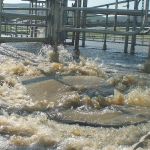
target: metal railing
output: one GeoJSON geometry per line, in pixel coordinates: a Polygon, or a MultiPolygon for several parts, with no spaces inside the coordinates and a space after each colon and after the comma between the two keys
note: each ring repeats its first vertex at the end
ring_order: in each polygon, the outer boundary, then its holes
{"type": "MultiPolygon", "coordinates": [[[[114,15],[114,13],[117,15],[126,15],[137,16],[141,16],[142,13],[144,17],[144,20],[141,27],[137,30],[132,32],[125,32],[117,31],[103,30],[99,30],[83,28],[72,28],[68,27],[64,26],[66,25],[62,26],[62,30],[73,32],[86,32],[101,33],[106,34],[123,35],[132,35],[143,34],[145,33],[140,33],[144,28],[145,27],[148,20],[148,17],[149,15],[148,14],[149,10],[149,0],[146,0],[145,9],[144,11],[140,10],[130,10],[116,9],[94,8],[95,7],[89,8],[85,8],[81,7],[83,8],[75,7],[69,7],[63,8],[63,11],[71,11],[75,13],[76,11],[80,11],[81,13],[81,11],[86,14],[93,14],[91,13],[97,14],[114,15]]],[[[147,35],[147,32],[146,33],[147,35]]]]}
{"type": "MultiPolygon", "coordinates": [[[[75,45],[76,55],[78,55],[79,41],[81,39],[80,32],[82,33],[82,46],[85,46],[85,41],[86,37],[85,33],[98,33],[104,35],[104,50],[107,49],[106,42],[107,42],[106,38],[108,34],[125,36],[125,45],[128,45],[128,36],[132,36],[131,43],[133,50],[136,43],[136,35],[145,35],[150,33],[150,29],[144,32],[143,31],[145,27],[148,22],[149,12],[149,0],[142,0],[142,2],[145,2],[145,7],[138,11],[138,5],[140,1],[136,0],[127,0],[121,1],[115,0],[117,1],[112,3],[91,7],[87,7],[87,0],[74,0],[74,7],[68,7],[68,0],[53,0],[37,1],[27,0],[31,3],[29,8],[19,8],[17,7],[13,8],[3,7],[3,0],[0,0],[0,23],[1,27],[4,26],[4,28],[9,27],[14,30],[9,33],[14,35],[11,37],[0,37],[0,42],[25,42],[23,41],[30,42],[45,42],[54,45],[55,49],[60,41],[64,42],[67,37],[67,32],[72,32],[72,45],[76,44],[75,45]],[[93,14],[105,16],[106,20],[105,21],[105,25],[100,29],[88,28],[86,22],[88,14],[93,14]],[[127,23],[125,31],[117,31],[117,15],[127,16],[127,23]],[[112,27],[115,29],[111,30],[108,27],[108,18],[109,14],[114,16],[114,21],[112,27]],[[27,10],[30,12],[27,14],[21,14],[4,12],[10,10],[27,10]],[[38,37],[38,31],[40,27],[45,30],[43,38],[38,37]],[[127,2],[127,9],[118,9],[118,4],[123,4],[127,2]],[[137,17],[141,16],[142,20],[141,26],[137,29],[137,17]],[[129,27],[131,15],[133,18],[132,32],[129,27]],[[134,9],[129,9],[129,3],[134,1],[134,9]],[[19,33],[23,33],[25,29],[26,31],[26,37],[22,36],[19,39],[19,33]],[[68,18],[72,18],[74,24],[68,24],[68,18]],[[116,5],[113,10],[108,7],[112,5],[116,5]],[[72,16],[68,16],[68,12],[72,12],[72,16]],[[43,4],[38,7],[38,2],[43,4]],[[4,21],[2,21],[2,17],[7,19],[4,21]],[[107,8],[101,8],[105,6],[107,8]],[[7,21],[9,19],[12,21],[7,21]],[[39,12],[43,12],[40,14],[39,12]]],[[[0,35],[2,35],[2,28],[0,29],[0,35]]],[[[125,48],[124,52],[127,52],[127,48],[125,48]]]]}
{"type": "Polygon", "coordinates": [[[42,9],[41,6],[37,7],[37,3],[46,3],[46,1],[40,1],[42,2],[36,1],[31,1],[29,0],[31,8],[30,6],[30,8],[8,7],[3,7],[3,0],[0,0],[0,7],[1,5],[0,14],[0,18],[4,18],[0,20],[1,29],[0,32],[1,32],[0,43],[9,42],[47,42],[47,40],[48,40],[46,36],[41,38],[37,36],[38,28],[47,28],[46,20],[48,19],[48,15],[47,17],[46,13],[48,9],[44,6],[42,9]],[[25,14],[13,13],[10,11],[14,10],[27,10],[29,11],[28,15],[26,12],[25,14]],[[43,12],[40,15],[39,12],[43,12]],[[2,36],[3,33],[6,36],[2,36]],[[44,10],[45,13],[43,13],[44,10]],[[5,12],[6,11],[8,12],[5,12]],[[33,14],[34,13],[36,14],[33,14]]]}

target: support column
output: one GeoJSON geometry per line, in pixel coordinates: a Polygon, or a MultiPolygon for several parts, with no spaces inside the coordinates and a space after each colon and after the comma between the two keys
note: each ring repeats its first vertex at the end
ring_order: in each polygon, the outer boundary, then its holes
{"type": "MultiPolygon", "coordinates": [[[[61,5],[62,3],[61,7],[60,18],[60,22],[59,23],[61,27],[64,25],[68,25],[68,13],[70,12],[64,11],[63,10],[64,8],[68,6],[68,0],[61,0],[61,5]]],[[[62,31],[61,28],[58,34],[58,39],[59,43],[65,44],[64,43],[65,41],[68,37],[68,32],[66,31],[62,31]]]]}
{"type": "MultiPolygon", "coordinates": [[[[136,35],[132,35],[131,43],[130,54],[134,54],[135,52],[136,39],[136,35]]],[[[137,22],[137,18],[135,15],[133,18],[133,31],[135,31],[137,27],[137,24],[136,26],[137,22]]],[[[134,10],[138,10],[138,0],[135,0],[134,6],[134,10]]]]}
{"type": "MultiPolygon", "coordinates": [[[[80,54],[79,47],[80,33],[81,32],[76,32],[75,46],[75,48],[73,52],[73,58],[75,59],[79,59],[80,54]]],[[[79,9],[77,12],[77,28],[80,28],[80,22],[81,12],[79,9]]],[[[81,7],[81,1],[83,0],[78,0],[77,7],[81,7]]]]}
{"type": "MultiPolygon", "coordinates": [[[[37,28],[38,30],[37,26],[35,27],[34,28],[34,37],[37,37],[37,28]]],[[[37,8],[37,0],[35,2],[35,8],[37,8]]],[[[37,10],[35,10],[35,15],[37,15],[37,10]]],[[[35,20],[35,24],[37,24],[37,20],[35,20]]]]}
{"type": "Polygon", "coordinates": [[[149,42],[149,47],[148,56],[149,61],[150,59],[150,40],[149,42]]]}
{"type": "MultiPolygon", "coordinates": [[[[85,28],[86,26],[86,15],[82,10],[82,28],[85,28]]],[[[85,47],[85,34],[87,33],[83,32],[82,35],[82,47],[85,47]]],[[[83,7],[87,7],[88,0],[83,0],[83,7]]]]}
{"type": "MultiPolygon", "coordinates": [[[[75,28],[76,26],[76,22],[77,18],[76,20],[77,15],[76,12],[73,12],[73,17],[72,15],[73,19],[73,24],[75,28]]],[[[72,32],[72,46],[74,46],[75,38],[75,32],[72,32]]],[[[71,7],[77,7],[77,0],[75,0],[75,3],[71,5],[73,6],[71,7]]]]}
{"type": "Polygon", "coordinates": [[[54,19],[53,17],[54,22],[53,26],[54,30],[53,38],[54,36],[53,40],[54,38],[54,51],[57,51],[58,41],[58,31],[60,15],[59,12],[60,14],[59,8],[60,10],[60,0],[55,0],[54,9],[54,17],[53,15],[54,19]]]}
{"type": "Polygon", "coordinates": [[[46,19],[47,27],[45,33],[45,37],[47,37],[47,43],[53,45],[54,45],[53,38],[52,39],[53,33],[54,28],[53,30],[54,24],[54,11],[55,7],[54,9],[55,4],[54,6],[55,1],[53,0],[46,0],[46,8],[48,8],[48,10],[46,14],[47,16],[47,21],[46,19]]]}
{"type": "MultiPolygon", "coordinates": [[[[0,12],[4,11],[3,10],[3,0],[0,0],[0,12]]],[[[1,38],[2,31],[2,27],[1,23],[2,19],[0,15],[0,36],[1,38]]]]}
{"type": "Polygon", "coordinates": [[[53,45],[54,45],[54,37],[53,39],[54,31],[54,25],[55,27],[54,23],[55,25],[54,19],[55,5],[55,0],[51,0],[50,3],[50,15],[49,13],[50,17],[49,15],[50,19],[50,35],[49,33],[50,37],[50,44],[53,45]]]}
{"type": "MultiPolygon", "coordinates": [[[[5,23],[4,30],[5,36],[7,32],[7,30],[6,25],[5,23]]],[[[4,19],[6,24],[7,21],[6,18],[4,19]]]]}
{"type": "Polygon", "coordinates": [[[60,16],[60,0],[51,0],[50,6],[51,8],[51,22],[50,20],[51,24],[50,37],[50,38],[53,49],[53,51],[50,55],[50,61],[54,62],[58,62],[59,61],[58,46],[58,32],[60,16]]]}
{"type": "Polygon", "coordinates": [[[17,28],[18,30],[17,21],[16,19],[15,31],[15,37],[19,36],[17,35],[18,31],[17,28]]]}
{"type": "MultiPolygon", "coordinates": [[[[107,34],[104,34],[104,39],[103,50],[106,50],[107,48],[106,42],[107,36],[107,34]]],[[[106,16],[105,25],[105,29],[107,29],[108,23],[108,13],[106,16]]],[[[107,10],[109,7],[109,5],[107,5],[107,10]]]]}
{"type": "MultiPolygon", "coordinates": [[[[33,36],[33,27],[31,26],[30,30],[31,28],[30,35],[32,38],[33,36]]],[[[33,1],[30,1],[30,8],[33,8],[33,1]]],[[[33,10],[32,11],[31,9],[30,14],[33,14],[33,10]]],[[[31,24],[33,23],[31,19],[31,24]]]]}
{"type": "MultiPolygon", "coordinates": [[[[124,53],[127,53],[128,51],[128,44],[129,36],[127,36],[129,35],[125,36],[125,40],[124,49],[124,53]]],[[[130,18],[130,16],[127,17],[126,26],[126,32],[130,31],[129,30],[130,18]]],[[[129,9],[129,0],[127,2],[127,9],[129,9]]]]}
{"type": "Polygon", "coordinates": [[[28,34],[29,26],[27,26],[26,31],[26,37],[28,37],[28,34]]]}
{"type": "Polygon", "coordinates": [[[149,41],[149,46],[148,57],[145,62],[144,65],[144,70],[145,72],[150,73],[150,43],[149,41]]]}
{"type": "MultiPolygon", "coordinates": [[[[44,2],[42,2],[42,8],[44,8],[44,2]]],[[[43,11],[43,9],[41,13],[43,15],[44,14],[43,11]]]]}
{"type": "Polygon", "coordinates": [[[48,8],[48,11],[46,11],[46,17],[47,15],[46,23],[47,27],[45,29],[45,36],[47,39],[48,40],[47,43],[49,43],[50,39],[49,40],[50,36],[49,34],[50,30],[50,1],[46,0],[45,7],[48,8]]]}
{"type": "MultiPolygon", "coordinates": [[[[117,23],[117,14],[115,14],[114,21],[114,31],[116,31],[117,23]]],[[[118,9],[118,0],[116,0],[115,10],[116,9],[118,9]]]]}

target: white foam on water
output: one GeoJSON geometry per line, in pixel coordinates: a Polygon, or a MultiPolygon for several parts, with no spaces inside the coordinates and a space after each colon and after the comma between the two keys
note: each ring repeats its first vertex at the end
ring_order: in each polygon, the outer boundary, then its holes
{"type": "MultiPolygon", "coordinates": [[[[53,63],[49,62],[49,53],[51,47],[44,46],[38,53],[34,62],[32,61],[35,57],[35,54],[30,54],[28,58],[30,61],[26,61],[22,58],[16,59],[17,58],[4,59],[0,65],[0,71],[4,81],[0,86],[0,97],[9,107],[8,111],[3,109],[3,115],[0,115],[0,130],[1,136],[0,141],[1,145],[0,148],[7,147],[7,149],[20,148],[32,149],[37,148],[44,149],[54,147],[58,150],[67,150],[71,149],[82,150],[88,150],[93,149],[97,150],[101,149],[106,150],[118,150],[122,149],[126,150],[131,148],[133,144],[137,143],[141,137],[147,133],[150,129],[150,123],[140,124],[136,126],[132,125],[117,129],[113,128],[104,128],[100,127],[96,128],[92,127],[83,127],[76,125],[70,125],[58,123],[48,119],[48,117],[44,111],[54,107],[53,104],[47,101],[43,100],[36,102],[32,101],[25,88],[18,79],[19,76],[38,76],[44,73],[51,75],[77,75],[100,76],[102,79],[107,80],[118,89],[111,97],[104,98],[108,105],[114,104],[123,105],[143,106],[149,109],[150,105],[150,99],[149,97],[150,93],[149,80],[143,77],[137,76],[126,74],[120,76],[120,74],[115,76],[113,75],[108,77],[104,70],[108,69],[102,58],[100,60],[96,59],[92,59],[90,53],[86,55],[87,59],[84,58],[84,52],[80,63],[73,62],[71,51],[61,46],[59,47],[60,61],[59,63],[53,63]],[[35,113],[20,115],[15,113],[16,109],[21,110],[39,111],[35,113]],[[14,113],[9,114],[10,109],[14,113]]],[[[85,95],[82,97],[86,104],[91,100],[90,98],[85,95]]],[[[144,149],[149,149],[150,147],[149,139],[144,149]]],[[[77,95],[76,100],[81,99],[77,95]]]]}

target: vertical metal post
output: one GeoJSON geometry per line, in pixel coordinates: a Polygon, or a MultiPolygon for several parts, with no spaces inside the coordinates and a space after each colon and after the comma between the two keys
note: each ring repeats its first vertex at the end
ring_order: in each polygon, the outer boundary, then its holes
{"type": "MultiPolygon", "coordinates": [[[[37,37],[37,27],[38,26],[34,27],[34,37],[37,37]]],[[[37,0],[35,0],[35,8],[37,8],[37,0]]],[[[37,10],[35,10],[35,15],[37,15],[37,10]]],[[[37,20],[35,20],[35,24],[37,24],[37,20]]]]}
{"type": "Polygon", "coordinates": [[[46,7],[48,8],[47,17],[47,21],[46,19],[47,25],[47,26],[46,30],[45,35],[48,39],[47,43],[49,43],[53,45],[54,45],[52,35],[55,35],[53,34],[54,30],[53,28],[54,26],[54,11],[55,7],[54,9],[55,4],[54,6],[54,0],[46,0],[46,7]]]}
{"type": "MultiPolygon", "coordinates": [[[[68,5],[65,6],[64,4],[64,0],[61,0],[60,13],[60,24],[59,22],[60,26],[60,31],[62,31],[62,27],[67,23],[63,20],[66,20],[64,19],[65,15],[64,8],[65,7],[68,5]]],[[[67,4],[68,4],[68,3],[67,2],[67,4]]]]}
{"type": "MultiPolygon", "coordinates": [[[[132,35],[131,44],[130,50],[130,54],[134,54],[135,52],[136,39],[136,35],[132,35]]],[[[136,26],[137,22],[137,18],[135,15],[133,18],[133,31],[135,31],[137,27],[137,24],[136,26]]],[[[134,5],[134,10],[138,10],[138,0],[135,0],[134,5]]]]}
{"type": "MultiPolygon", "coordinates": [[[[49,13],[50,17],[50,23],[49,21],[50,25],[50,42],[53,46],[54,44],[54,37],[53,39],[54,31],[54,25],[55,27],[54,23],[55,25],[54,18],[55,6],[55,2],[56,1],[52,0],[50,2],[50,15],[49,13]]],[[[56,16],[56,18],[57,18],[57,17],[56,16]]]]}
{"type": "MultiPolygon", "coordinates": [[[[68,24],[68,15],[67,11],[63,11],[64,7],[67,7],[68,3],[68,0],[61,0],[61,10],[60,14],[61,12],[60,17],[61,15],[60,19],[60,23],[58,23],[62,26],[61,27],[64,25],[68,24]]],[[[59,40],[61,43],[65,43],[64,42],[67,38],[68,34],[67,31],[60,31],[59,34],[59,40]]]]}
{"type": "MultiPolygon", "coordinates": [[[[107,48],[106,42],[107,36],[107,34],[104,34],[104,39],[103,50],[106,50],[107,48]]],[[[105,25],[105,29],[107,29],[108,23],[108,13],[106,16],[105,25]]],[[[107,10],[109,7],[109,5],[107,5],[107,10]]]]}
{"type": "MultiPolygon", "coordinates": [[[[116,31],[117,23],[117,14],[115,12],[114,21],[114,31],[116,31]]],[[[118,0],[116,0],[115,9],[118,9],[118,0]]],[[[115,34],[114,36],[114,42],[115,40],[115,34]]]]}
{"type": "Polygon", "coordinates": [[[47,22],[48,26],[47,30],[48,42],[49,43],[53,46],[53,53],[50,54],[50,61],[57,62],[59,61],[59,57],[58,50],[57,45],[58,47],[58,32],[60,16],[60,0],[47,0],[46,3],[47,7],[49,8],[48,13],[48,18],[47,22]]]}
{"type": "MultiPolygon", "coordinates": [[[[12,38],[12,25],[10,25],[10,35],[12,38]]],[[[11,22],[12,24],[12,21],[11,22]]]]}
{"type": "Polygon", "coordinates": [[[149,47],[148,56],[148,60],[150,60],[150,40],[149,42],[149,47]]]}
{"type": "Polygon", "coordinates": [[[26,37],[28,37],[28,33],[29,27],[27,25],[26,32],[26,37]]]}
{"type": "MultiPolygon", "coordinates": [[[[85,28],[86,26],[86,13],[85,15],[84,11],[82,11],[82,28],[85,28]]],[[[85,34],[87,33],[83,32],[82,35],[82,47],[85,47],[85,34]]],[[[83,7],[87,7],[88,0],[83,0],[83,7]]]]}
{"type": "MultiPolygon", "coordinates": [[[[32,38],[33,36],[33,27],[31,25],[31,27],[30,30],[31,28],[30,35],[32,38]]],[[[30,8],[33,8],[34,4],[33,6],[33,1],[30,1],[30,8]]],[[[33,10],[31,10],[30,13],[33,14],[33,10]]],[[[31,19],[31,23],[32,25],[32,21],[31,19]]]]}
{"type": "Polygon", "coordinates": [[[48,39],[47,43],[49,43],[50,38],[49,40],[50,34],[49,36],[50,26],[50,4],[49,6],[50,1],[46,0],[45,7],[48,8],[48,11],[46,11],[46,17],[47,15],[46,23],[47,27],[45,29],[45,37],[49,38],[48,39]]]}
{"type": "MultiPolygon", "coordinates": [[[[6,35],[7,30],[6,25],[5,23],[4,29],[5,35],[6,35]]],[[[7,21],[6,18],[4,20],[6,24],[7,21]]]]}
{"type": "MultiPolygon", "coordinates": [[[[124,49],[124,53],[127,53],[128,51],[128,42],[129,36],[128,35],[126,36],[125,37],[124,49]]],[[[130,16],[127,17],[126,26],[126,32],[130,31],[129,30],[130,18],[130,16]]],[[[129,0],[127,2],[127,9],[129,9],[129,0]]]]}
{"type": "MultiPolygon", "coordinates": [[[[143,22],[143,16],[144,4],[144,0],[142,0],[142,6],[141,7],[142,11],[141,20],[141,25],[143,22]]],[[[141,35],[141,40],[143,46],[144,43],[144,35],[141,35]]],[[[143,31],[144,33],[144,28],[143,31]]]]}
{"type": "MultiPolygon", "coordinates": [[[[24,27],[20,26],[21,30],[21,37],[23,37],[23,36],[22,32],[23,28],[24,27]]],[[[23,21],[22,22],[23,24],[23,21]]]]}
{"type": "MultiPolygon", "coordinates": [[[[117,23],[117,14],[115,14],[114,21],[114,31],[116,31],[117,23]]],[[[115,9],[118,9],[118,0],[116,0],[115,9]]]]}
{"type": "MultiPolygon", "coordinates": [[[[42,2],[42,8],[44,8],[44,2],[42,2]]],[[[44,14],[42,9],[42,16],[44,14]]]]}
{"type": "MultiPolygon", "coordinates": [[[[68,22],[68,13],[65,13],[67,14],[63,14],[65,15],[64,18],[64,23],[67,24],[68,22]]],[[[66,39],[68,36],[68,32],[64,31],[64,38],[66,39]]],[[[68,4],[68,0],[64,0],[64,5],[66,8],[68,4]]]]}
{"type": "MultiPolygon", "coordinates": [[[[0,12],[2,12],[3,8],[3,0],[0,0],[0,12]]],[[[2,27],[1,23],[2,19],[0,15],[0,36],[1,38],[2,31],[2,27]]]]}
{"type": "Polygon", "coordinates": [[[60,15],[60,0],[52,0],[50,6],[51,4],[51,16],[52,14],[51,18],[51,22],[52,28],[51,26],[50,36],[52,37],[50,37],[52,40],[53,52],[50,57],[51,57],[50,60],[50,61],[57,62],[59,61],[58,45],[58,33],[59,23],[60,17],[59,19],[60,15]]]}
{"type": "Polygon", "coordinates": [[[15,32],[15,37],[17,37],[17,30],[18,26],[17,25],[17,19],[16,19],[15,32]]]}
{"type": "MultiPolygon", "coordinates": [[[[73,24],[75,28],[76,26],[76,16],[77,18],[76,14],[77,16],[76,12],[73,12],[73,17],[72,15],[73,19],[73,24]]],[[[75,36],[75,32],[72,32],[72,46],[74,46],[75,36]]],[[[77,0],[75,0],[75,3],[71,6],[73,7],[77,7],[77,0]]]]}
{"type": "MultiPolygon", "coordinates": [[[[73,58],[75,59],[79,59],[80,52],[79,49],[79,42],[80,36],[80,32],[76,32],[75,46],[75,48],[73,52],[73,58]]],[[[80,24],[81,12],[79,9],[77,12],[77,28],[80,28],[80,24]]],[[[81,7],[81,1],[83,0],[78,0],[78,2],[77,7],[81,7]]]]}
{"type": "Polygon", "coordinates": [[[58,34],[59,20],[60,15],[59,12],[60,14],[59,8],[60,10],[60,0],[55,0],[54,11],[54,17],[53,15],[54,19],[53,17],[54,21],[54,27],[53,25],[54,29],[54,37],[53,35],[54,39],[54,51],[57,51],[58,41],[58,34]]]}

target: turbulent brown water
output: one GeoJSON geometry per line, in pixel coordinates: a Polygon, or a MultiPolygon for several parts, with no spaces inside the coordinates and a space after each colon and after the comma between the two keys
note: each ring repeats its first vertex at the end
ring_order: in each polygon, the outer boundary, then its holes
{"type": "Polygon", "coordinates": [[[60,63],[51,63],[49,59],[51,48],[50,46],[40,44],[40,43],[9,43],[1,44],[0,49],[0,109],[0,149],[18,150],[21,149],[60,150],[115,150],[150,149],[150,122],[150,75],[143,68],[148,52],[147,47],[137,47],[136,53],[135,55],[125,54],[122,51],[122,47],[110,45],[111,48],[106,51],[102,51],[100,47],[94,45],[93,47],[80,48],[81,52],[80,62],[75,62],[72,58],[72,53],[73,47],[68,46],[64,47],[59,45],[60,63]],[[80,83],[73,87],[67,86],[63,87],[62,84],[54,85],[57,90],[57,94],[59,94],[68,91],[67,95],[63,97],[60,95],[56,101],[52,101],[52,95],[50,100],[46,98],[39,99],[38,95],[36,99],[32,99],[32,94],[28,90],[28,86],[24,84],[24,80],[42,77],[52,78],[53,77],[65,77],[66,81],[68,76],[77,76],[85,79],[88,75],[89,82],[80,83]],[[110,94],[101,95],[100,91],[96,91],[91,84],[89,87],[90,81],[95,83],[98,80],[105,82],[114,88],[114,93],[110,94]],[[66,117],[69,120],[73,120],[75,121],[79,119],[83,121],[82,127],[75,122],[68,124],[63,123],[58,119],[66,117]],[[106,126],[93,126],[98,122],[100,123],[104,122],[106,126]],[[119,124],[116,129],[112,124],[119,124]],[[87,121],[92,124],[87,125],[87,121]],[[132,122],[137,122],[136,126],[132,122]],[[86,90],[88,89],[88,92],[82,92],[86,90]]]}

